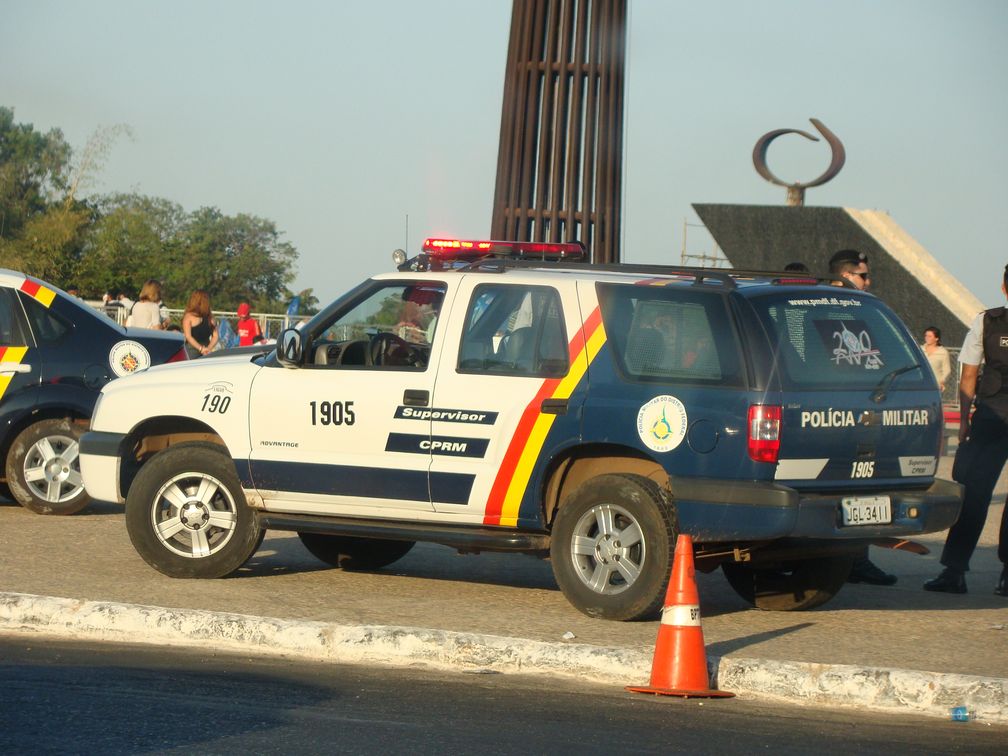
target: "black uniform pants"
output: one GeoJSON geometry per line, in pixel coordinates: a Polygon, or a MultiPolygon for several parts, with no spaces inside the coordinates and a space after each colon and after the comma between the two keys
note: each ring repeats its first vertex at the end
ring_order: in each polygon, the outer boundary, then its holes
{"type": "MultiPolygon", "coordinates": [[[[964,502],[959,518],[949,531],[941,558],[941,564],[957,571],[968,571],[970,560],[984,526],[994,488],[1008,458],[1008,424],[991,410],[982,405],[974,411],[969,439],[958,447],[953,466],[953,479],[965,486],[964,502]]],[[[1008,564],[1008,505],[1006,505],[1000,527],[998,556],[1002,562],[1008,564]]]]}

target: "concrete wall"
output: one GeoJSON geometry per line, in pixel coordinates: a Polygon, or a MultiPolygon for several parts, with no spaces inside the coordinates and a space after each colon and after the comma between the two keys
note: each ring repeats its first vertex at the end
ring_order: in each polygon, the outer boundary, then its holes
{"type": "MultiPolygon", "coordinates": [[[[790,262],[802,261],[816,275],[827,276],[829,258],[839,249],[852,248],[867,253],[872,276],[872,291],[897,312],[918,340],[922,342],[924,329],[933,324],[941,329],[944,343],[951,347],[960,347],[970,322],[976,313],[1000,302],[982,303],[887,214],[881,211],[831,207],[803,207],[703,204],[693,204],[694,209],[735,268],[780,270],[790,262]]],[[[1002,270],[991,270],[992,277],[1000,277],[1002,270]]]]}

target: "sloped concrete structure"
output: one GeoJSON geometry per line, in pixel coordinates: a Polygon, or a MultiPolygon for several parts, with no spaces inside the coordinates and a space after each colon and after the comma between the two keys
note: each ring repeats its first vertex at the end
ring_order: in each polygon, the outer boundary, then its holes
{"type": "Polygon", "coordinates": [[[803,262],[815,275],[828,276],[828,261],[837,250],[851,248],[863,251],[868,255],[872,276],[871,290],[897,312],[918,340],[922,342],[924,329],[933,325],[941,329],[944,343],[951,348],[961,346],[970,322],[985,306],[889,215],[883,211],[833,207],[800,207],[711,204],[693,204],[695,210],[734,268],[780,270],[790,262],[803,262]]]}

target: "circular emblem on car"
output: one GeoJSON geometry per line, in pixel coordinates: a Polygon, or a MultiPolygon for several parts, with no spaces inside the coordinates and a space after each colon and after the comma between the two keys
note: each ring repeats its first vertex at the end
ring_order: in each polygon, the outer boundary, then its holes
{"type": "Polygon", "coordinates": [[[683,403],[674,396],[661,395],[652,399],[639,410],[637,420],[637,430],[640,438],[647,447],[657,452],[666,452],[677,448],[685,437],[687,426],[687,414],[683,403]]]}
{"type": "Polygon", "coordinates": [[[109,353],[109,360],[112,371],[119,377],[147,369],[151,363],[149,352],[142,344],[131,340],[126,340],[115,344],[109,353]]]}

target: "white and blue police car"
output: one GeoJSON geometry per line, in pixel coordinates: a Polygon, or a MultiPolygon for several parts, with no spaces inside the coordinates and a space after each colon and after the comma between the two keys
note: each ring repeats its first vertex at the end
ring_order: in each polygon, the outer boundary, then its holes
{"type": "Polygon", "coordinates": [[[345,569],[378,569],[404,556],[417,540],[468,551],[511,551],[550,556],[558,585],[574,606],[592,616],[626,621],[652,615],[661,605],[679,531],[692,535],[698,570],[721,568],[736,591],[756,606],[785,610],[817,607],[837,593],[865,543],[885,543],[947,528],[962,504],[959,485],[935,478],[942,433],[941,397],[927,361],[897,315],[872,295],[807,278],[674,267],[586,264],[579,245],[428,239],[421,255],[352,289],[298,330],[283,331],[274,352],[166,365],[106,386],[80,448],[86,490],[97,499],[125,502],[127,530],[140,556],[167,576],[212,578],[232,574],[256,551],[267,528],[295,531],[312,555],[345,569]]]}

